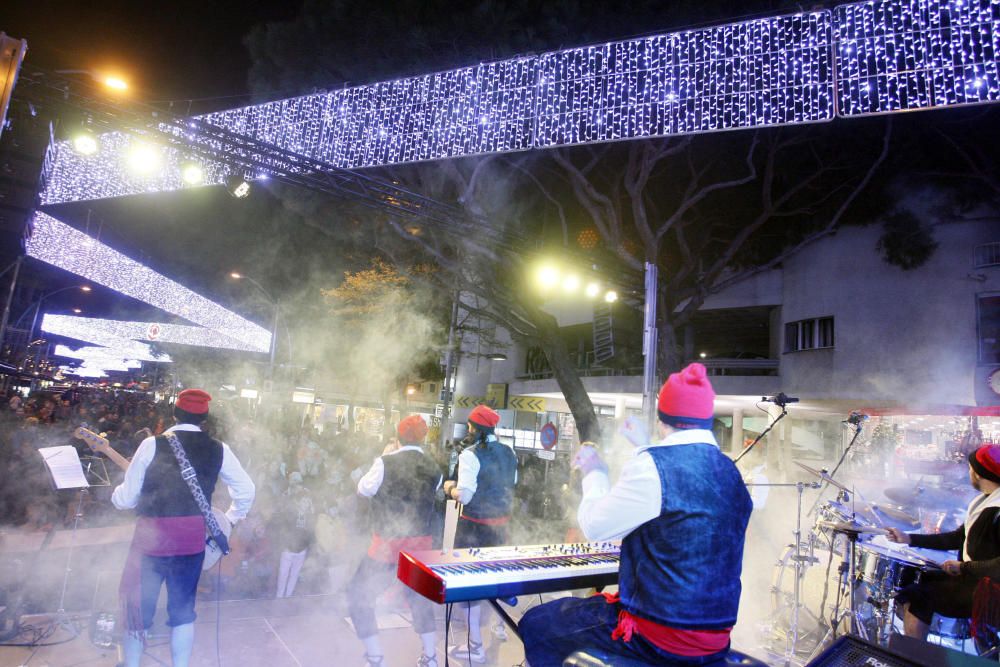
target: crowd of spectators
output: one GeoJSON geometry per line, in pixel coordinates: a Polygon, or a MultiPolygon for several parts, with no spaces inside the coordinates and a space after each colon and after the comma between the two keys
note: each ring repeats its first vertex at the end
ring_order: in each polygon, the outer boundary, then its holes
{"type": "MultiPolygon", "coordinates": [[[[299,593],[327,593],[341,589],[365,552],[370,534],[368,500],[356,495],[357,482],[387,445],[378,438],[333,423],[320,430],[303,421],[300,407],[252,419],[221,399],[215,402],[206,430],[233,448],[257,486],[257,497],[249,517],[235,527],[230,541],[233,552],[221,561],[219,577],[202,577],[203,591],[229,598],[283,597],[299,593]]],[[[104,388],[75,388],[57,392],[35,392],[26,397],[13,391],[0,398],[0,447],[5,453],[0,470],[0,524],[22,530],[46,530],[72,527],[79,496],[73,491],[54,491],[38,449],[71,444],[84,456],[93,456],[86,443],[72,436],[79,425],[105,435],[117,451],[128,459],[144,438],[160,433],[172,424],[170,403],[143,392],[104,388]]],[[[566,529],[566,490],[570,487],[565,460],[549,464],[528,455],[520,457],[514,532],[516,542],[533,543],[562,541],[566,529]]],[[[88,491],[82,527],[96,527],[132,521],[130,513],[118,512],[110,505],[110,492],[124,474],[105,459],[111,486],[95,486],[88,491]]],[[[439,465],[445,478],[453,477],[460,445],[449,442],[445,447],[428,443],[426,451],[439,465]]],[[[224,508],[229,504],[223,484],[216,491],[212,504],[224,508]]],[[[444,500],[440,500],[439,520],[443,528],[444,500]]]]}

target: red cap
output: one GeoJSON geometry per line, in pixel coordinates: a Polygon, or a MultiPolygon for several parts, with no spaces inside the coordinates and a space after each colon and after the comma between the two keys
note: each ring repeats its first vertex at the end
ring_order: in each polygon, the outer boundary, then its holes
{"type": "Polygon", "coordinates": [[[487,406],[481,404],[474,408],[469,415],[468,420],[476,424],[487,427],[492,428],[496,426],[500,419],[500,414],[487,406]]]}
{"type": "Polygon", "coordinates": [[[199,389],[186,389],[178,394],[175,404],[175,407],[192,414],[205,414],[209,412],[208,404],[212,399],[208,393],[199,389]]]}
{"type": "Polygon", "coordinates": [[[402,419],[397,426],[397,432],[402,442],[407,443],[422,443],[428,432],[428,427],[424,419],[418,415],[412,414],[402,419]]]}
{"type": "Polygon", "coordinates": [[[692,363],[677,373],[671,374],[660,390],[658,402],[659,419],[666,424],[678,428],[711,428],[714,409],[715,394],[707,375],[705,367],[699,363],[692,363]]]}
{"type": "Polygon", "coordinates": [[[968,459],[971,466],[980,476],[993,482],[1000,483],[1000,445],[983,445],[969,455],[968,459]]]}

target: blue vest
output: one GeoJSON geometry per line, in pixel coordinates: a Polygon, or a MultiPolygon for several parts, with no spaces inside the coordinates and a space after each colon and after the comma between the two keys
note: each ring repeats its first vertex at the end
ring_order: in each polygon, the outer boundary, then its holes
{"type": "Polygon", "coordinates": [[[441,470],[428,456],[414,449],[381,456],[384,468],[383,481],[376,494],[372,497],[373,529],[383,539],[431,535],[435,508],[436,490],[441,477],[441,470]]]}
{"type": "Polygon", "coordinates": [[[676,629],[723,629],[735,626],[741,591],[740,579],[745,533],[752,507],[751,499],[735,465],[713,445],[700,443],[653,447],[647,450],[655,463],[661,481],[662,495],[660,516],[645,523],[625,537],[622,544],[619,584],[621,602],[630,613],[676,629]]]}
{"type": "Polygon", "coordinates": [[[517,458],[513,451],[493,438],[488,440],[485,446],[475,445],[472,449],[480,464],[477,480],[477,489],[469,503],[463,506],[463,514],[473,519],[493,519],[511,515],[517,464],[517,458]]]}

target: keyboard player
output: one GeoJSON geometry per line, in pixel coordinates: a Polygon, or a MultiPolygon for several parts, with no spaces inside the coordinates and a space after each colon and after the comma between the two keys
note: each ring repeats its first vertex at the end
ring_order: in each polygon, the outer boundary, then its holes
{"type": "Polygon", "coordinates": [[[577,649],[590,648],[655,664],[682,665],[709,665],[724,662],[739,603],[741,563],[746,527],[753,504],[733,462],[720,452],[711,430],[715,396],[703,365],[695,363],[671,375],[660,391],[658,406],[659,442],[648,442],[640,421],[627,420],[621,432],[637,447],[614,487],[610,486],[606,468],[594,447],[582,447],[573,463],[583,471],[583,497],[577,514],[580,527],[589,540],[622,539],[618,593],[583,598],[563,598],[529,609],[518,624],[530,667],[558,667],[566,656],[577,649]]]}

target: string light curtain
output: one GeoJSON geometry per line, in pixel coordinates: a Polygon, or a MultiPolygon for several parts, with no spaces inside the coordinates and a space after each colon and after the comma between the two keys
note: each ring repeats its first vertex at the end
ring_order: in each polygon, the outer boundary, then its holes
{"type": "MultiPolygon", "coordinates": [[[[282,100],[200,116],[196,119],[339,167],[351,169],[472,155],[680,134],[827,121],[836,118],[998,101],[997,53],[1000,48],[1000,4],[995,0],[883,0],[838,6],[834,9],[763,19],[553,52],[282,100]]],[[[41,199],[47,204],[193,187],[180,176],[184,160],[175,149],[161,149],[162,168],[141,177],[129,172],[122,157],[140,140],[119,134],[102,135],[97,154],[80,156],[66,142],[55,148],[52,173],[41,199]]],[[[205,165],[203,185],[222,184],[228,171],[220,164],[205,165]]]]}

